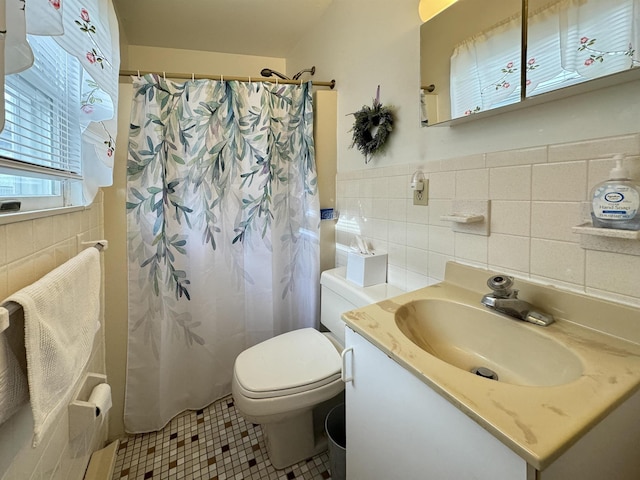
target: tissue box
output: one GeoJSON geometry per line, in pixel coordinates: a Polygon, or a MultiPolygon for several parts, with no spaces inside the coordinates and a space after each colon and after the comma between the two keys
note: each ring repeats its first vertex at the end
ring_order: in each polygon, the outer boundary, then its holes
{"type": "Polygon", "coordinates": [[[387,261],[388,257],[386,253],[364,254],[357,252],[349,252],[347,260],[347,272],[346,279],[362,287],[374,285],[382,283],[386,283],[387,275],[387,261]]]}

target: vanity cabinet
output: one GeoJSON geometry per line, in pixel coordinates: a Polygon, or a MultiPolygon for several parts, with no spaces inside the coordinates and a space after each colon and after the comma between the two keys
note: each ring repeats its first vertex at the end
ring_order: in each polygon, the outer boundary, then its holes
{"type": "Polygon", "coordinates": [[[346,347],[354,349],[346,354],[346,369],[354,378],[346,384],[346,419],[347,451],[346,464],[348,480],[372,479],[437,480],[453,479],[504,480],[527,480],[527,464],[488,432],[361,336],[347,327],[346,332],[346,347]]]}
{"type": "Polygon", "coordinates": [[[436,480],[462,479],[495,480],[565,480],[572,479],[591,480],[609,478],[636,480],[640,477],[640,460],[637,454],[637,447],[640,443],[640,393],[635,393],[578,441],[544,471],[539,472],[486,430],[363,337],[347,327],[345,360],[346,392],[347,480],[371,479],[436,480]]]}

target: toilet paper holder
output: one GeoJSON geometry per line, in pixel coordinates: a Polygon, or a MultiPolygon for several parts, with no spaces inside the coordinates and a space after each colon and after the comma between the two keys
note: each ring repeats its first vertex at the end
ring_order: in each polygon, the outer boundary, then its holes
{"type": "Polygon", "coordinates": [[[94,425],[103,414],[100,412],[95,403],[89,402],[90,395],[98,385],[107,383],[107,379],[106,375],[94,373],[87,373],[81,387],[76,394],[75,399],[69,404],[68,409],[69,438],[73,439],[85,432],[94,425]]]}

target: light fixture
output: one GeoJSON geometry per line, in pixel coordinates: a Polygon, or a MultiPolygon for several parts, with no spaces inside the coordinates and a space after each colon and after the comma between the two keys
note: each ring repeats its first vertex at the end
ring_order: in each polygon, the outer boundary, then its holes
{"type": "Polygon", "coordinates": [[[457,1],[458,0],[420,0],[419,5],[419,16],[423,23],[427,21],[435,16],[444,10],[457,1]]]}

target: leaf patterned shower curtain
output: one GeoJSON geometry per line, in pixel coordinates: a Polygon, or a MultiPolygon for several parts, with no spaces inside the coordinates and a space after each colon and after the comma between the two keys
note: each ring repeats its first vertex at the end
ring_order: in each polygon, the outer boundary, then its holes
{"type": "Polygon", "coordinates": [[[158,430],[183,409],[198,409],[229,393],[234,359],[245,348],[280,333],[317,324],[319,264],[319,207],[312,132],[311,84],[295,85],[202,80],[175,83],[154,75],[134,79],[129,145],[127,199],[129,275],[129,324],[127,378],[124,415],[126,431],[134,433],[158,430]]]}

